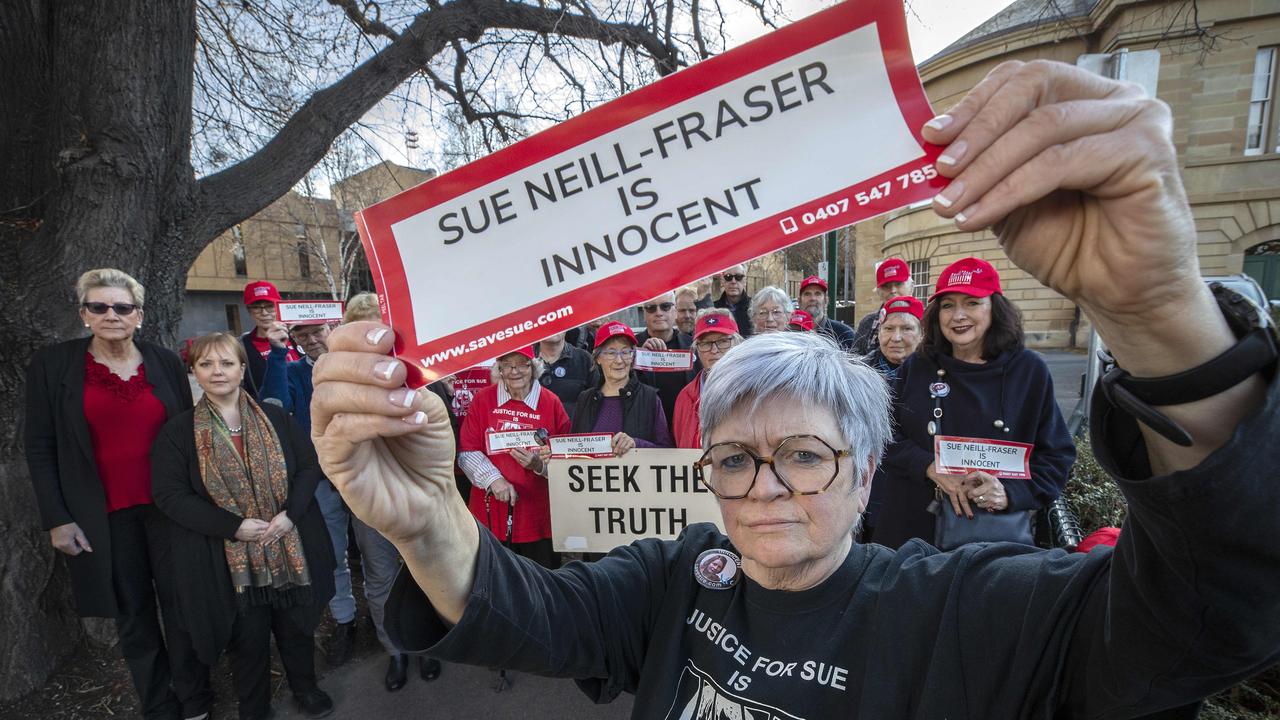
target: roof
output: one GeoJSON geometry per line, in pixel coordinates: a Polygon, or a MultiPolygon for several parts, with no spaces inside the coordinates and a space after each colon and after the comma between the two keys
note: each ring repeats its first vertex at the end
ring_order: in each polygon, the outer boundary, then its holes
{"type": "Polygon", "coordinates": [[[940,51],[919,65],[926,65],[939,58],[989,39],[1025,28],[1088,15],[1100,0],[1015,0],[1010,5],[940,51]]]}

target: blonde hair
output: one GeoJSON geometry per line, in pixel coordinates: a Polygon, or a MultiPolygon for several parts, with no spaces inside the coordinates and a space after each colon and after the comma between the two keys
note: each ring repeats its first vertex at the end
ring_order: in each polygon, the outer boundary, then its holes
{"type": "Polygon", "coordinates": [[[215,350],[223,350],[228,352],[239,360],[242,365],[247,363],[247,355],[243,345],[239,339],[225,332],[216,332],[193,339],[187,353],[187,365],[192,370],[198,362],[215,350]]]}
{"type": "Polygon", "coordinates": [[[142,285],[134,278],[121,270],[110,268],[99,268],[84,272],[77,280],[75,288],[78,303],[86,303],[88,293],[93,289],[107,287],[124,289],[130,293],[134,304],[140,307],[144,306],[145,291],[142,285]]]}
{"type": "Polygon", "coordinates": [[[377,295],[370,292],[362,292],[353,296],[348,300],[342,321],[342,325],[360,321],[370,321],[381,322],[381,315],[377,295]]]}
{"type": "Polygon", "coordinates": [[[699,296],[695,287],[691,286],[684,286],[675,290],[675,298],[678,303],[680,296],[686,295],[690,296],[696,301],[699,296]]]}

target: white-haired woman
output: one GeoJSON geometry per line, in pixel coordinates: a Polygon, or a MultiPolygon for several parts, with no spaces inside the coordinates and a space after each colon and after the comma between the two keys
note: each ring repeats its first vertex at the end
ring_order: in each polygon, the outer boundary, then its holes
{"type": "Polygon", "coordinates": [[[786,331],[788,321],[795,308],[793,302],[784,291],[774,286],[767,286],[756,293],[751,299],[748,310],[754,327],[754,334],[759,334],[786,331]]]}
{"type": "Polygon", "coordinates": [[[49,530],[52,545],[67,556],[77,610],[82,617],[114,617],[123,655],[129,667],[144,717],[161,717],[180,712],[191,718],[208,712],[212,704],[207,668],[196,658],[189,633],[176,625],[173,566],[170,557],[170,521],[154,507],[151,491],[150,446],[167,420],[192,408],[192,397],[186,372],[177,354],[135,336],[143,321],[144,287],[121,270],[105,268],[86,271],[75,284],[80,318],[90,335],[39,350],[32,358],[26,374],[26,456],[44,529],[49,530]],[[163,634],[157,609],[165,616],[163,634]]]}
{"type": "Polygon", "coordinates": [[[543,366],[530,347],[498,357],[494,367],[500,381],[476,393],[461,428],[458,440],[459,465],[473,484],[469,506],[474,517],[500,539],[508,539],[508,514],[511,513],[510,540],[513,551],[547,567],[558,567],[559,557],[552,549],[549,496],[546,477],[546,451],[518,448],[493,451],[487,440],[491,433],[513,430],[543,430],[550,435],[567,433],[571,423],[561,401],[538,382],[543,366]]]}
{"type": "Polygon", "coordinates": [[[972,233],[994,224],[1013,262],[1087,310],[1121,369],[1109,379],[1147,397],[1153,382],[1178,404],[1155,407],[1136,396],[1095,395],[1094,452],[1128,498],[1129,515],[1118,547],[1076,555],[1009,544],[969,544],[944,554],[917,539],[896,551],[852,541],[872,473],[891,428],[887,388],[879,375],[815,333],[776,333],[735,346],[709,376],[700,408],[710,489],[718,496],[725,534],[708,524],[689,526],[677,541],[640,540],[601,560],[550,571],[516,559],[477,527],[452,490],[450,439],[444,406],[430,394],[397,406],[406,370],[385,364],[394,340],[382,325],[351,325],[337,331],[317,371],[313,426],[323,465],[354,511],[400,546],[407,566],[391,595],[389,626],[401,645],[443,658],[577,678],[597,702],[634,692],[633,717],[978,718],[1139,716],[1194,701],[1274,664],[1280,639],[1280,548],[1273,538],[1280,491],[1273,469],[1280,463],[1280,395],[1274,334],[1245,302],[1218,301],[1197,275],[1195,223],[1181,186],[1167,108],[1133,88],[1058,62],[1003,63],[948,112],[922,127],[922,137],[947,152],[937,171],[953,181],[934,203],[935,211],[972,233]],[[1228,351],[1240,365],[1213,362],[1228,351]],[[1041,111],[1064,122],[1039,123],[1041,111]]]}
{"type": "Polygon", "coordinates": [[[703,369],[697,376],[682,389],[676,400],[673,421],[673,430],[677,448],[702,448],[699,421],[699,413],[703,384],[713,366],[734,346],[743,341],[732,313],[724,308],[709,308],[700,311],[696,319],[694,331],[694,346],[703,369]]]}

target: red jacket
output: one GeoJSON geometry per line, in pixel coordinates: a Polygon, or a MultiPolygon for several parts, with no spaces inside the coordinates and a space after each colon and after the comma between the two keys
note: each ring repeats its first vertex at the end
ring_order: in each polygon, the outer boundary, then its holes
{"type": "MultiPolygon", "coordinates": [[[[544,387],[540,389],[536,408],[532,409],[521,399],[511,399],[501,406],[496,405],[500,385],[495,384],[476,392],[460,431],[459,450],[486,452],[486,431],[521,427],[544,428],[552,435],[569,432],[570,421],[560,400],[544,387]]],[[[547,479],[524,468],[507,452],[487,456],[503,477],[514,486],[518,496],[513,515],[513,542],[524,543],[552,537],[547,479]]],[[[507,504],[490,497],[490,508],[486,513],[483,490],[472,487],[468,508],[481,524],[487,526],[500,539],[505,540],[507,504]]]]}
{"type": "Polygon", "coordinates": [[[679,448],[701,449],[702,445],[700,435],[699,418],[701,387],[706,371],[700,373],[689,383],[683,388],[677,397],[673,413],[673,426],[675,445],[679,448]]]}

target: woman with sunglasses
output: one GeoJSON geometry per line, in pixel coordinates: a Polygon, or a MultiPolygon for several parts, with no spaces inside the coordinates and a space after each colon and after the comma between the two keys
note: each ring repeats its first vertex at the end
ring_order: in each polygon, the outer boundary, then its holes
{"type": "Polygon", "coordinates": [[[612,445],[615,456],[622,456],[635,447],[672,447],[670,432],[660,396],[655,388],[640,381],[632,368],[637,340],[631,328],[623,323],[614,321],[602,325],[596,335],[593,356],[597,366],[594,376],[594,385],[579,396],[572,426],[573,433],[614,433],[612,445]]]}
{"type": "Polygon", "coordinates": [[[144,287],[121,270],[105,268],[86,271],[76,284],[80,318],[90,335],[40,350],[27,368],[26,455],[44,528],[50,532],[52,545],[67,557],[77,609],[82,617],[113,617],[144,718],[200,717],[212,706],[207,667],[196,658],[189,634],[175,623],[175,581],[169,543],[170,521],[153,505],[150,456],[151,444],[167,420],[192,408],[191,388],[184,367],[175,352],[134,337],[143,320],[144,287]]]}
{"type": "Polygon", "coordinates": [[[676,447],[698,449],[702,448],[699,420],[702,388],[713,366],[734,346],[744,341],[730,311],[719,308],[709,308],[699,312],[694,329],[694,346],[703,369],[680,393],[676,401],[673,424],[676,447]]]}
{"type": "Polygon", "coordinates": [[[559,557],[552,549],[549,494],[546,476],[549,451],[543,439],[547,436],[569,432],[570,420],[559,398],[538,382],[545,368],[530,346],[497,358],[494,368],[496,382],[476,393],[463,421],[458,439],[458,464],[473,484],[468,505],[474,517],[500,541],[508,542],[513,551],[546,567],[559,567],[559,557]],[[536,432],[540,448],[514,447],[505,450],[497,446],[498,432],[532,430],[536,432]]]}

